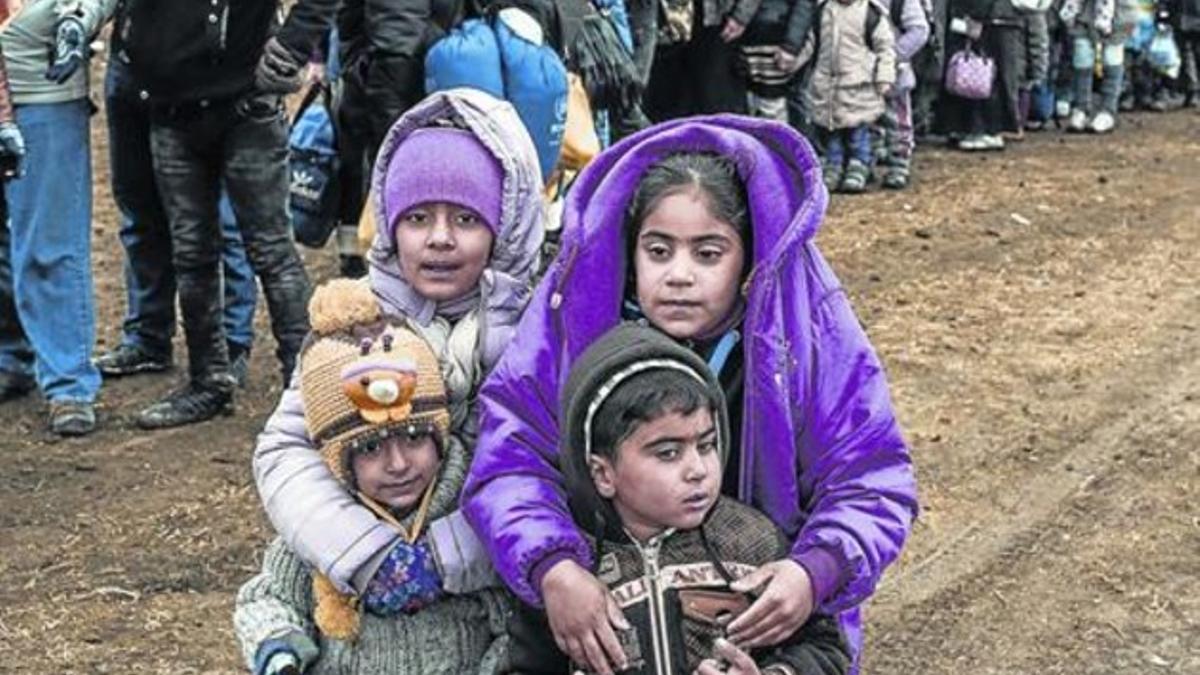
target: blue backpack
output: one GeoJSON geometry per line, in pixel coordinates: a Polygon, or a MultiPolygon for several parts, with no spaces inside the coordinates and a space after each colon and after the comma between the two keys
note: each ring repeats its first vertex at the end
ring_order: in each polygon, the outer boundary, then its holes
{"type": "Polygon", "coordinates": [[[306,93],[294,118],[289,137],[289,209],[295,241],[310,248],[322,248],[337,225],[339,195],[337,177],[339,162],[332,113],[332,95],[329,85],[317,82],[306,93]]]}
{"type": "Polygon", "coordinates": [[[533,140],[538,154],[543,180],[547,179],[557,164],[565,129],[568,85],[565,66],[553,48],[546,44],[535,44],[518,35],[500,17],[491,20],[471,19],[462,23],[430,48],[425,58],[426,94],[462,86],[475,88],[512,103],[533,140]]]}

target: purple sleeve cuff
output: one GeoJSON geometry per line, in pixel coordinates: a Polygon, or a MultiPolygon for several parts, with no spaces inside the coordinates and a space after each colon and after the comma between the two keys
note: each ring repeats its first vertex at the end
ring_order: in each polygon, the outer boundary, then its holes
{"type": "Polygon", "coordinates": [[[793,556],[794,560],[803,567],[811,579],[815,605],[819,606],[837,591],[840,585],[842,574],[838,560],[834,555],[825,549],[814,547],[793,556]]]}
{"type": "Polygon", "coordinates": [[[570,559],[574,560],[572,552],[566,549],[559,549],[550,552],[540,561],[532,567],[530,574],[530,579],[532,586],[540,601],[542,597],[542,582],[545,576],[553,566],[562,561],[570,559]]]}

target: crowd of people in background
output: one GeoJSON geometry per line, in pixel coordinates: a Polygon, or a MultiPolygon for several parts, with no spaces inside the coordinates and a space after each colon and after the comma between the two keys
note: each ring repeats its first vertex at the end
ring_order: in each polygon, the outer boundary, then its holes
{"type": "MultiPolygon", "coordinates": [[[[178,307],[187,349],[187,375],[179,388],[135,415],[146,429],[189,424],[229,411],[253,344],[252,320],[261,287],[285,380],[307,331],[308,277],[294,246],[289,215],[288,123],[282,98],[308,84],[328,88],[337,152],[335,225],[343,275],[364,275],[363,251],[371,241],[356,235],[369,218],[370,170],[389,125],[432,90],[466,83],[430,71],[431,53],[478,17],[512,26],[496,34],[502,52],[511,33],[540,44],[570,77],[582,76],[591,132],[602,148],[648,125],[690,115],[736,113],[777,120],[799,130],[821,153],[825,186],[841,193],[907,188],[913,179],[913,154],[919,142],[945,142],[964,151],[995,151],[1037,129],[1108,134],[1122,111],[1200,106],[1200,2],[1189,0],[632,0],[512,0],[492,3],[455,0],[299,0],[281,24],[274,1],[222,0],[209,4],[120,0],[9,0],[9,22],[0,38],[7,70],[0,107],[0,159],[4,160],[6,221],[0,255],[0,398],[11,399],[37,388],[50,403],[50,427],[63,436],[87,433],[96,425],[94,404],[103,379],[171,368],[178,307]],[[95,110],[88,68],[92,41],[112,23],[102,98],[107,116],[112,192],[121,217],[119,236],[126,253],[126,313],[119,345],[93,356],[95,325],[90,258],[92,205],[88,116],[95,110]]],[[[560,93],[517,106],[538,147],[544,178],[560,199],[571,175],[552,160],[570,149],[565,82],[560,93]],[[539,131],[536,115],[549,116],[550,127],[539,131]]],[[[505,72],[494,94],[518,102],[531,76],[552,90],[559,75],[546,65],[541,73],[505,72]]],[[[453,58],[471,61],[471,45],[453,58]]]]}

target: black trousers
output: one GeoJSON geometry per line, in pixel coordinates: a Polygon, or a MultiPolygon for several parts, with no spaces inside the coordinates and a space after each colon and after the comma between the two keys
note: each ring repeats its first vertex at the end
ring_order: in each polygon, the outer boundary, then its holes
{"type": "Polygon", "coordinates": [[[288,187],[288,123],[279,97],[248,97],[198,106],[156,108],[152,114],[151,147],[156,181],[170,225],[173,258],[189,359],[189,374],[195,385],[229,391],[237,384],[229,370],[228,351],[221,319],[222,304],[220,267],[222,242],[218,217],[218,201],[222,184],[227,190],[252,268],[262,286],[285,379],[289,377],[301,345],[309,329],[307,303],[312,288],[293,241],[287,209],[288,187]]]}
{"type": "Polygon", "coordinates": [[[737,71],[738,43],[725,43],[720,36],[720,27],[704,27],[696,26],[691,41],[679,45],[659,46],[655,54],[648,88],[643,100],[646,115],[654,122],[701,114],[730,113],[746,114],[748,110],[746,94],[747,90],[745,78],[737,71]]]}

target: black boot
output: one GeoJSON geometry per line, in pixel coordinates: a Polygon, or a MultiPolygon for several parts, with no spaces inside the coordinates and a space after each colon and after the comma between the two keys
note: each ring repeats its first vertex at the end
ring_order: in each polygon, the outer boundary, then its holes
{"type": "Polygon", "coordinates": [[[225,415],[233,414],[232,391],[202,386],[193,382],[170,393],[164,398],[141,411],[136,418],[136,423],[140,428],[150,430],[183,426],[208,420],[220,414],[225,415]]]}

